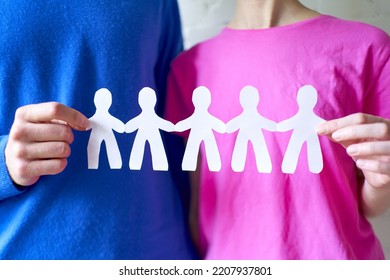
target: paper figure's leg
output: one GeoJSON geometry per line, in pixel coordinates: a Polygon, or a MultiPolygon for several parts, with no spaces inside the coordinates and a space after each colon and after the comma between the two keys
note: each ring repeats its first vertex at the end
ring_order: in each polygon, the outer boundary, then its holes
{"type": "Polygon", "coordinates": [[[92,131],[87,147],[88,167],[88,169],[98,169],[99,163],[99,159],[100,149],[102,141],[102,139],[97,138],[95,134],[92,131]]]}
{"type": "Polygon", "coordinates": [[[112,136],[110,138],[105,140],[107,152],[107,155],[109,163],[111,169],[121,169],[122,167],[122,161],[120,152],[118,146],[117,142],[114,135],[110,135],[112,136]]]}
{"type": "Polygon", "coordinates": [[[132,170],[140,170],[142,165],[144,155],[145,143],[146,141],[144,137],[139,137],[138,133],[135,138],[130,157],[129,164],[129,168],[132,170]]]}
{"type": "Polygon", "coordinates": [[[303,143],[304,142],[300,139],[296,139],[298,138],[293,136],[295,135],[293,134],[288,145],[282,164],[282,169],[283,173],[292,174],[295,172],[297,165],[299,156],[303,143]]]}
{"type": "Polygon", "coordinates": [[[256,165],[259,173],[271,173],[272,171],[272,164],[268,149],[265,140],[263,136],[261,135],[256,138],[252,139],[251,140],[255,156],[256,161],[256,165]]]}
{"type": "Polygon", "coordinates": [[[319,140],[317,135],[313,135],[315,136],[309,138],[307,141],[307,148],[308,164],[310,172],[317,174],[321,172],[323,168],[323,160],[321,148],[319,140]]]}
{"type": "Polygon", "coordinates": [[[168,169],[168,163],[163,143],[161,138],[155,138],[157,139],[153,139],[149,140],[151,152],[152,160],[153,170],[167,171],[168,169]]]}
{"type": "Polygon", "coordinates": [[[237,172],[241,172],[244,170],[247,156],[247,151],[248,139],[243,137],[241,133],[238,133],[238,135],[235,144],[232,156],[231,166],[233,171],[237,172]]]}
{"type": "Polygon", "coordinates": [[[217,144],[214,135],[213,135],[204,139],[206,157],[208,165],[210,171],[217,172],[221,170],[221,160],[217,144]]]}
{"type": "Polygon", "coordinates": [[[190,137],[188,140],[184,154],[183,159],[182,166],[182,170],[189,171],[195,171],[197,166],[198,155],[200,146],[201,140],[198,139],[194,140],[190,137]]]}

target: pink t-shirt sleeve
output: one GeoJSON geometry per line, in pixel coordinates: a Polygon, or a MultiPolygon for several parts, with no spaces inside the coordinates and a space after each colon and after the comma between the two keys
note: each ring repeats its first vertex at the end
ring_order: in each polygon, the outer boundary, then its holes
{"type": "Polygon", "coordinates": [[[368,68],[371,73],[367,73],[366,77],[368,80],[367,84],[369,85],[367,89],[363,110],[366,113],[383,117],[390,119],[390,37],[384,32],[378,36],[371,49],[372,53],[368,57],[366,63],[373,66],[368,68]]]}

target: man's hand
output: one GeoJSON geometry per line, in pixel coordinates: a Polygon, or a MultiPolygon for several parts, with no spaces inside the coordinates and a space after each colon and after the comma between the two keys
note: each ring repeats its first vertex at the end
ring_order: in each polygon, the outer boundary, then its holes
{"type": "Polygon", "coordinates": [[[5,151],[6,163],[10,176],[15,183],[21,186],[29,186],[35,183],[42,175],[57,174],[63,171],[67,164],[67,159],[71,152],[70,145],[74,139],[72,128],[79,130],[85,130],[88,126],[88,120],[84,115],[77,111],[62,104],[55,102],[44,103],[24,106],[18,109],[15,115],[15,119],[10,132],[8,142],[5,151]]]}

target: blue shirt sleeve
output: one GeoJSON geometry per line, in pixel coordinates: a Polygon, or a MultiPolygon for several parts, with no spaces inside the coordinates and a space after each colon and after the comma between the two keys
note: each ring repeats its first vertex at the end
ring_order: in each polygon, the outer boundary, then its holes
{"type": "Polygon", "coordinates": [[[0,160],[0,201],[5,199],[19,194],[23,192],[24,191],[18,190],[9,175],[5,160],[5,147],[7,143],[8,139],[8,136],[0,136],[0,153],[1,151],[0,160]]]}

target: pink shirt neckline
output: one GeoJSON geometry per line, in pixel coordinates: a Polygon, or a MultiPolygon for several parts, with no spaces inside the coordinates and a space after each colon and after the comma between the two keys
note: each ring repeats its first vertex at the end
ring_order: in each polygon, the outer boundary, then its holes
{"type": "Polygon", "coordinates": [[[222,29],[222,33],[250,33],[269,32],[273,32],[300,27],[304,25],[310,24],[317,21],[320,21],[327,18],[332,18],[332,16],[324,14],[322,14],[317,16],[303,20],[296,22],[280,26],[271,27],[267,28],[253,29],[242,29],[232,28],[227,26],[222,29]]]}

